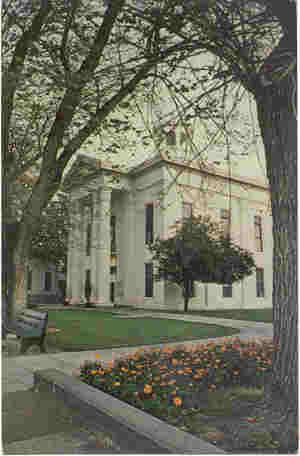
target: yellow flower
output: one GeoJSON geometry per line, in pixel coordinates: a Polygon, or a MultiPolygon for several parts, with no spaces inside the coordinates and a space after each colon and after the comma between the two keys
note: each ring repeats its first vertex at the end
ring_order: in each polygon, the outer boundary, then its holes
{"type": "Polygon", "coordinates": [[[114,384],[112,385],[116,386],[120,386],[120,382],[114,382],[114,384]]]}
{"type": "Polygon", "coordinates": [[[144,388],[144,393],[150,394],[151,392],[152,394],[152,387],[153,386],[149,385],[146,384],[144,388]]]}
{"type": "Polygon", "coordinates": [[[99,354],[94,355],[98,358],[100,358],[102,356],[99,354]]]}
{"type": "Polygon", "coordinates": [[[182,401],[180,397],[177,396],[172,399],[174,400],[172,400],[175,406],[180,406],[182,403],[182,401]]]}
{"type": "Polygon", "coordinates": [[[91,374],[95,375],[93,374],[97,374],[97,370],[93,370],[92,369],[91,374]]]}

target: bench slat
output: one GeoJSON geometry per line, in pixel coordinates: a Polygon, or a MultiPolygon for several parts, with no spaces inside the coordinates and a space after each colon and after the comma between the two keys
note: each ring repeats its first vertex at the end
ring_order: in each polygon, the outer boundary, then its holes
{"type": "Polygon", "coordinates": [[[43,328],[44,326],[44,321],[32,320],[29,318],[25,317],[22,315],[21,315],[17,317],[17,318],[16,324],[23,323],[21,324],[27,325],[33,328],[43,328]]]}
{"type": "Polygon", "coordinates": [[[30,318],[39,320],[44,321],[47,317],[47,313],[43,312],[41,312],[30,310],[24,310],[18,315],[23,315],[30,318]]]}

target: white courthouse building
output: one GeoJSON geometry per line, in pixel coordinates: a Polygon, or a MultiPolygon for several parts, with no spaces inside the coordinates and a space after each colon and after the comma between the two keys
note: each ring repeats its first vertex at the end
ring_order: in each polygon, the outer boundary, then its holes
{"type": "Polygon", "coordinates": [[[214,220],[229,224],[231,237],[242,247],[254,253],[256,271],[242,281],[229,286],[197,283],[188,309],[266,308],[272,306],[272,222],[268,184],[266,180],[245,178],[178,160],[171,160],[165,155],[159,154],[126,172],[122,172],[108,163],[82,155],[78,156],[66,180],[71,199],[72,226],[69,238],[67,282],[67,298],[72,306],[85,302],[86,282],[90,283],[89,291],[90,301],[99,306],[125,305],[153,309],[183,309],[182,291],[177,285],[162,281],[158,283],[152,279],[154,266],[147,244],[157,237],[171,236],[176,221],[190,213],[211,215],[214,220]]]}

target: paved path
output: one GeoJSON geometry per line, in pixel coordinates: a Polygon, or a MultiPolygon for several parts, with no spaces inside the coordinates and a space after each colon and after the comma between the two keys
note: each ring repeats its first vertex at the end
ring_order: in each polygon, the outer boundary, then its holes
{"type": "MultiPolygon", "coordinates": [[[[159,347],[167,344],[157,344],[152,346],[128,347],[76,352],[69,352],[51,353],[39,355],[29,356],[28,355],[2,358],[2,393],[26,390],[33,385],[33,371],[40,369],[55,368],[68,374],[72,373],[76,375],[81,364],[86,360],[96,360],[96,353],[102,361],[108,361],[115,359],[128,353],[135,353],[137,349],[148,349],[152,347],[159,347]]],[[[163,318],[214,324],[222,326],[226,326],[240,329],[240,334],[237,336],[245,340],[272,337],[272,324],[268,323],[232,320],[191,315],[186,315],[144,312],[138,314],[128,314],[127,316],[139,318],[137,317],[151,316],[157,318],[163,318]]],[[[186,344],[195,344],[204,343],[210,340],[225,340],[226,338],[207,339],[203,339],[191,341],[187,341],[186,344]]],[[[168,346],[174,346],[184,344],[184,342],[167,343],[168,346]]],[[[121,318],[127,317],[120,314],[121,318]]]]}

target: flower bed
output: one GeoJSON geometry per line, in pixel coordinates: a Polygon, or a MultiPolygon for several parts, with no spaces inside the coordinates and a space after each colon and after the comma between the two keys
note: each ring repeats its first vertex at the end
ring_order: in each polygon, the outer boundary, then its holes
{"type": "Polygon", "coordinates": [[[80,369],[80,379],[90,385],[116,397],[159,418],[169,421],[181,414],[189,413],[198,408],[201,403],[201,395],[234,386],[248,386],[261,387],[271,373],[272,355],[275,348],[270,339],[259,342],[243,342],[238,339],[229,339],[223,343],[217,343],[211,342],[204,345],[188,345],[162,348],[145,351],[139,350],[134,354],[105,364],[98,360],[85,362],[80,369]]]}

